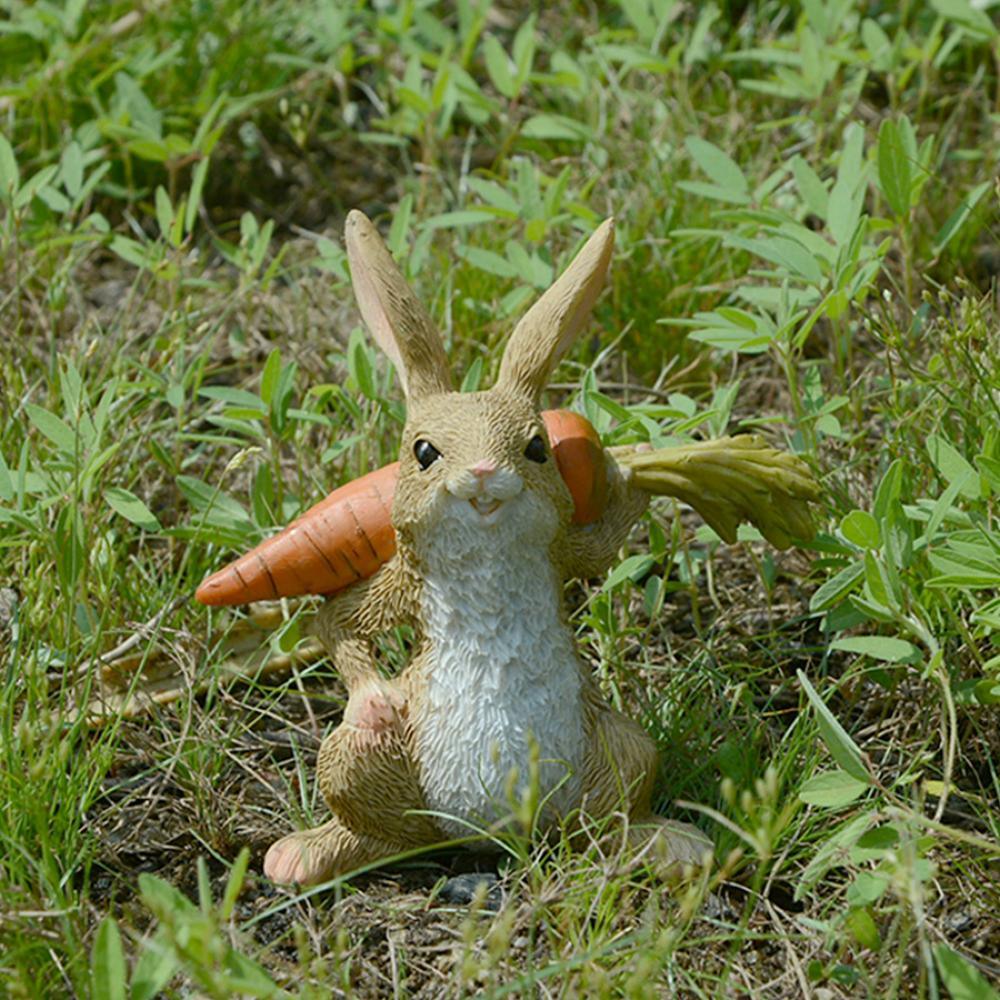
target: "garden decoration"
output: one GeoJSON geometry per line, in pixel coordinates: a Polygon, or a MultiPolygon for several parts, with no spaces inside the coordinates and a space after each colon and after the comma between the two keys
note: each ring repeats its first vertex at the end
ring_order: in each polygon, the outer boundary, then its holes
{"type": "Polygon", "coordinates": [[[566,270],[518,323],[507,345],[494,388],[469,394],[453,391],[442,341],[369,219],[355,210],[346,219],[346,243],[354,289],[363,320],[400,375],[408,405],[399,462],[342,487],[277,535],[203,582],[196,595],[205,604],[231,604],[308,593],[331,595],[317,616],[316,629],[349,690],[343,721],[321,744],[317,780],[333,816],[321,826],[287,835],[269,848],[263,870],[279,883],[313,884],[409,849],[461,836],[500,821],[534,780],[543,828],[577,816],[626,815],[628,844],[650,849],[666,869],[701,859],[709,843],[693,826],[656,816],[649,806],[657,761],[655,744],[639,725],[609,706],[576,650],[563,599],[564,581],[604,573],[653,494],[669,494],[693,505],[725,540],[734,540],[737,522],[750,519],[778,547],[812,534],[807,502],[817,497],[817,487],[803,463],[751,434],[657,451],[632,446],[604,449],[589,422],[567,411],[539,412],[539,399],[549,377],[584,325],[605,277],[613,248],[613,220],[602,223],[566,270]],[[415,627],[413,659],[398,676],[386,680],[377,669],[372,642],[377,634],[405,622],[415,627]]]}

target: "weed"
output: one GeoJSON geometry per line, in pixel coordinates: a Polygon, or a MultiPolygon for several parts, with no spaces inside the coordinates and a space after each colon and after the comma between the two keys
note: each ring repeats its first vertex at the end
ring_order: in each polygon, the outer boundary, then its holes
{"type": "MultiPolygon", "coordinates": [[[[961,1],[683,4],[644,0],[523,12],[515,5],[410,3],[23,4],[0,4],[0,787],[0,977],[11,996],[291,995],[780,995],[991,996],[997,978],[1000,651],[1000,412],[996,296],[996,4],[961,1]],[[193,610],[186,598],[203,576],[344,481],[391,460],[403,414],[395,377],[370,347],[353,313],[338,220],[357,205],[384,224],[389,245],[439,322],[467,390],[489,382],[506,329],[604,215],[616,214],[619,247],[609,288],[550,395],[587,413],[609,444],[681,442],[750,428],[783,439],[824,477],[822,530],[807,550],[773,554],[749,531],[731,548],[677,505],[661,505],[606,579],[573,586],[581,644],[612,702],[642,721],[661,747],[660,805],[695,820],[716,839],[718,864],[673,895],[602,844],[504,842],[506,905],[499,914],[428,905],[441,874],[469,861],[422,856],[306,894],[279,897],[252,872],[266,844],[294,822],[323,814],[310,778],[315,745],[343,708],[343,691],[325,662],[229,686],[222,652],[247,639],[281,655],[301,647],[307,611],[283,610],[273,635],[247,617],[193,610]],[[124,691],[164,673],[183,679],[179,698],[133,720],[116,713],[94,728],[83,710],[115,669],[124,691]]],[[[399,633],[382,643],[387,666],[398,669],[409,638],[399,633]]],[[[516,803],[526,834],[533,803],[516,803]]]]}

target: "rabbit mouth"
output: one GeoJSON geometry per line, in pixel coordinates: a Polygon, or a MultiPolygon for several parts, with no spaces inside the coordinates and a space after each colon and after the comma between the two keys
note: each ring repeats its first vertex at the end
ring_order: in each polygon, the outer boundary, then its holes
{"type": "Polygon", "coordinates": [[[490,497],[473,497],[468,500],[471,505],[481,516],[486,517],[497,511],[503,502],[502,500],[490,497]]]}

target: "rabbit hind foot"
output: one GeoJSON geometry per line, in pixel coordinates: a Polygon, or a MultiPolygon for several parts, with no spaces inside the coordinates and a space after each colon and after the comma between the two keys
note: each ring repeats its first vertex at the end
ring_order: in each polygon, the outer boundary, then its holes
{"type": "Polygon", "coordinates": [[[685,869],[700,868],[713,854],[713,845],[710,839],[693,825],[652,814],[641,819],[631,821],[628,831],[628,846],[634,851],[636,860],[647,862],[665,882],[677,882],[684,877],[685,869]]]}
{"type": "Polygon", "coordinates": [[[336,816],[321,826],[287,835],[271,845],[264,859],[264,875],[276,883],[306,886],[315,885],[339,875],[345,874],[401,852],[402,847],[365,835],[356,834],[343,824],[336,816]]]}

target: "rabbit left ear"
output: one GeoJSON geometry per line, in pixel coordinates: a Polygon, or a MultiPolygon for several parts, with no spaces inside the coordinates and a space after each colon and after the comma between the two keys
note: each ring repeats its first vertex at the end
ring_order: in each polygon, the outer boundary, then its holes
{"type": "Polygon", "coordinates": [[[503,356],[497,385],[526,394],[536,403],[556,365],[569,349],[585,323],[600,292],[610,263],[614,240],[614,219],[609,218],[594,232],[566,270],[532,307],[516,326],[503,356]]]}
{"type": "Polygon", "coordinates": [[[408,399],[451,391],[451,381],[442,341],[427,311],[410,288],[374,226],[362,212],[353,209],[348,215],[345,227],[345,240],[351,271],[352,284],[361,314],[373,338],[394,364],[408,399]]]}

